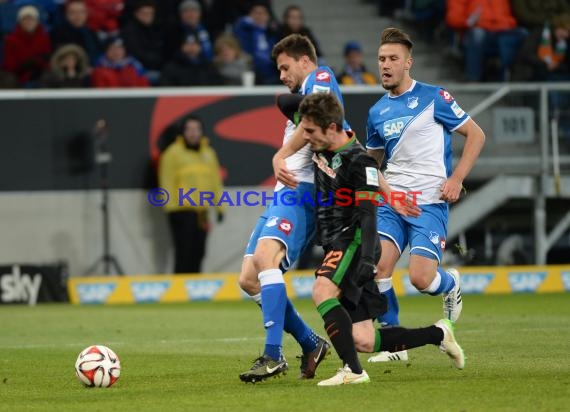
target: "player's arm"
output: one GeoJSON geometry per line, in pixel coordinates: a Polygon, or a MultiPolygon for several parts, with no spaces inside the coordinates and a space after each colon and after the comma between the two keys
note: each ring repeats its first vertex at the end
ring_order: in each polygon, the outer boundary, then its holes
{"type": "MultiPolygon", "coordinates": [[[[414,201],[407,196],[404,198],[396,198],[392,196],[392,190],[391,188],[381,173],[378,175],[380,192],[384,194],[389,202],[390,206],[400,215],[408,217],[416,217],[421,214],[421,210],[414,201]]],[[[384,157],[384,149],[369,149],[367,151],[376,161],[380,170],[384,157]]]]}
{"type": "Polygon", "coordinates": [[[306,144],[303,138],[303,128],[297,127],[291,137],[286,144],[282,146],[274,156],[272,162],[275,178],[286,186],[294,189],[298,184],[294,173],[289,170],[286,165],[285,159],[303,148],[306,144]]]}
{"type": "Polygon", "coordinates": [[[463,185],[463,181],[472,169],[484,145],[485,139],[485,134],[478,124],[470,118],[465,123],[455,130],[455,131],[464,136],[466,140],[461,157],[452,174],[443,185],[441,189],[441,199],[451,203],[456,202],[459,198],[463,185]]]}
{"type": "Polygon", "coordinates": [[[355,282],[360,286],[373,279],[376,273],[376,257],[375,252],[378,246],[377,229],[377,206],[374,200],[374,195],[378,190],[378,176],[380,173],[373,159],[364,156],[359,159],[354,161],[354,170],[352,180],[357,188],[355,199],[355,204],[356,212],[359,217],[361,232],[361,255],[356,274],[355,282]]]}
{"type": "MultiPolygon", "coordinates": [[[[275,178],[290,188],[295,188],[298,183],[294,174],[287,168],[285,159],[303,148],[306,143],[303,138],[303,132],[301,128],[297,127],[287,143],[283,145],[273,157],[272,162],[275,178]]],[[[276,102],[277,106],[283,115],[297,126],[299,122],[298,111],[299,106],[304,96],[297,94],[284,94],[277,96],[276,102]]]]}

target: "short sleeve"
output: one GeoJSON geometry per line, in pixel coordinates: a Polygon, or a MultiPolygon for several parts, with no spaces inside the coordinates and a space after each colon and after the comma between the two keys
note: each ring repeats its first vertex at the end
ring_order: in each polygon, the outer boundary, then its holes
{"type": "Polygon", "coordinates": [[[435,120],[443,125],[448,131],[453,131],[465,123],[470,117],[458,104],[451,94],[441,87],[435,97],[435,107],[434,114],[435,120]]]}

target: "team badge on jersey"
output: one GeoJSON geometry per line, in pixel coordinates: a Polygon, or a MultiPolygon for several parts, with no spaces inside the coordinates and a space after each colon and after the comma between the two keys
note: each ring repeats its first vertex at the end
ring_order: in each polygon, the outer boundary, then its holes
{"type": "Polygon", "coordinates": [[[331,165],[332,169],[338,169],[342,164],[342,160],[340,154],[337,153],[332,159],[332,163],[331,165]]]}
{"type": "Polygon", "coordinates": [[[449,92],[443,89],[440,89],[439,93],[446,103],[451,103],[451,100],[452,102],[454,98],[453,97],[449,92]]]}
{"type": "Polygon", "coordinates": [[[322,82],[330,82],[331,78],[330,77],[330,73],[329,73],[326,71],[317,71],[315,76],[317,81],[322,82]]]}
{"type": "Polygon", "coordinates": [[[440,238],[438,233],[431,231],[430,232],[429,239],[434,245],[438,245],[440,241],[440,238]]]}
{"type": "Polygon", "coordinates": [[[411,109],[415,109],[418,105],[419,98],[415,96],[408,98],[407,107],[411,109]]]}
{"type": "Polygon", "coordinates": [[[265,226],[267,227],[271,227],[276,226],[277,222],[279,218],[280,217],[275,216],[271,216],[267,221],[265,226]]]}

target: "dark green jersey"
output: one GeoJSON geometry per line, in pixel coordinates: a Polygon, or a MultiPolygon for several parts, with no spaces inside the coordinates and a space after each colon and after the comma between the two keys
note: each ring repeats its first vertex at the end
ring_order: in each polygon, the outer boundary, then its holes
{"type": "Polygon", "coordinates": [[[377,162],[371,157],[357,140],[353,134],[348,143],[334,151],[315,152],[312,157],[315,164],[315,183],[317,195],[316,203],[317,223],[317,240],[320,245],[327,245],[348,229],[361,227],[360,216],[357,209],[357,201],[366,198],[371,199],[371,194],[378,191],[378,173],[377,162]]]}

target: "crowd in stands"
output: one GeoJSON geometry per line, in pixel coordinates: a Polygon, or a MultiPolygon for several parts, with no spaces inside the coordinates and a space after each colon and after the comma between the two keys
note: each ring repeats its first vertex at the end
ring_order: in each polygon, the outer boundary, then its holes
{"type": "MultiPolygon", "coordinates": [[[[253,72],[256,85],[281,84],[270,53],[274,44],[292,32],[308,36],[315,45],[320,63],[326,63],[319,43],[314,34],[305,24],[301,6],[288,6],[279,20],[275,15],[270,0],[0,0],[0,88],[40,88],[241,85],[246,73],[253,72]]],[[[464,65],[459,80],[471,82],[492,81],[570,81],[570,53],[568,45],[570,30],[570,0],[377,0],[379,14],[413,23],[423,39],[430,41],[434,34],[444,32],[448,42],[454,46],[464,65]]],[[[344,85],[377,83],[376,67],[369,71],[365,68],[361,44],[350,40],[344,46],[345,65],[338,69],[338,81],[344,85]]]]}
{"type": "Polygon", "coordinates": [[[450,44],[463,63],[462,75],[458,80],[470,82],[499,81],[570,81],[570,56],[568,48],[570,29],[570,0],[377,0],[379,15],[394,17],[410,22],[426,35],[444,31],[450,44]]]}
{"type": "Polygon", "coordinates": [[[280,22],[274,15],[270,0],[13,0],[0,0],[0,88],[58,88],[241,85],[245,74],[253,73],[255,85],[281,84],[271,54],[273,46],[282,38],[292,33],[305,34],[313,40],[320,59],[323,55],[315,36],[305,25],[302,10],[299,6],[288,6],[280,22]]]}

